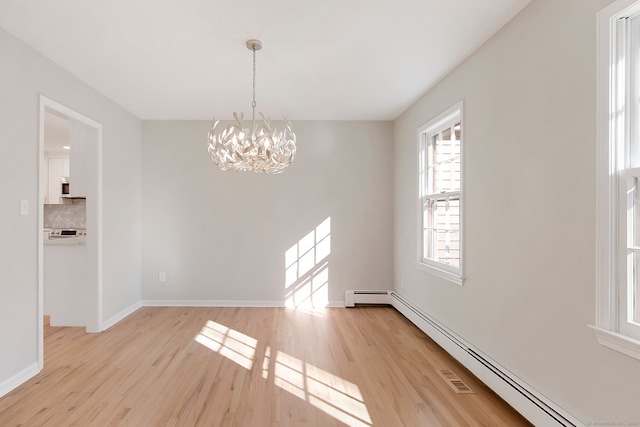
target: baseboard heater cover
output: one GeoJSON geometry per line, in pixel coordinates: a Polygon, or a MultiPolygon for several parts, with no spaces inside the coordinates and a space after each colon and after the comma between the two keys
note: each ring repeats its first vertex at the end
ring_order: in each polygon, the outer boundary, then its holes
{"type": "Polygon", "coordinates": [[[526,418],[535,425],[555,425],[567,427],[584,427],[584,425],[557,405],[547,399],[523,381],[456,335],[434,319],[411,304],[401,296],[392,291],[389,296],[392,304],[396,309],[430,337],[472,372],[526,418]]]}
{"type": "Polygon", "coordinates": [[[368,304],[391,305],[391,290],[345,290],[345,307],[355,307],[356,304],[368,304]]]}

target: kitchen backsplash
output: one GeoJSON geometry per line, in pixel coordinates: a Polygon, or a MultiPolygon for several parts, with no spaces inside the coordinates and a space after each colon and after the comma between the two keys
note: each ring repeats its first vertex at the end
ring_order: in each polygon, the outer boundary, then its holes
{"type": "Polygon", "coordinates": [[[43,227],[47,228],[62,229],[60,228],[77,229],[86,229],[86,199],[71,199],[72,204],[44,204],[44,216],[43,227]]]}

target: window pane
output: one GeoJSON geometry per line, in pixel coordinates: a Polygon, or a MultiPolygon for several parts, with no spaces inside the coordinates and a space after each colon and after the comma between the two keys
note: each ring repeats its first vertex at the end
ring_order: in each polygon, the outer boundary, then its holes
{"type": "Polygon", "coordinates": [[[460,160],[460,156],[451,158],[447,161],[440,164],[434,170],[434,179],[436,182],[435,190],[432,194],[436,194],[446,192],[458,191],[461,189],[460,160]]]}
{"type": "Polygon", "coordinates": [[[427,190],[426,194],[433,194],[437,191],[435,182],[437,174],[436,173],[437,166],[436,159],[436,152],[440,135],[436,134],[429,138],[429,144],[427,150],[427,165],[428,169],[427,180],[427,190]]]}
{"type": "Polygon", "coordinates": [[[446,134],[446,138],[444,131],[442,137],[442,138],[439,142],[436,148],[436,162],[441,163],[447,161],[451,156],[451,143],[450,138],[451,134],[450,129],[446,134]]]}
{"type": "Polygon", "coordinates": [[[459,195],[452,195],[451,197],[435,201],[434,217],[434,226],[439,229],[454,230],[459,230],[459,195]]]}
{"type": "Polygon", "coordinates": [[[629,314],[629,318],[632,322],[640,324],[640,304],[637,303],[640,290],[640,285],[639,287],[640,279],[640,252],[636,251],[632,251],[633,277],[631,285],[630,283],[631,288],[629,292],[631,300],[628,305],[630,310],[629,314]]]}
{"type": "Polygon", "coordinates": [[[447,119],[430,128],[420,135],[421,147],[420,151],[425,161],[420,163],[420,174],[424,169],[424,175],[421,176],[423,212],[422,214],[421,259],[437,262],[455,268],[460,268],[461,251],[460,232],[461,227],[460,218],[461,166],[461,124],[458,111],[457,117],[452,115],[447,119]]]}
{"type": "Polygon", "coordinates": [[[434,255],[431,259],[449,265],[457,267],[459,266],[459,233],[455,231],[438,230],[433,232],[435,240],[430,246],[435,249],[434,255]]]}
{"type": "Polygon", "coordinates": [[[629,191],[630,191],[632,205],[629,207],[631,216],[631,220],[629,226],[631,228],[630,239],[629,243],[631,246],[640,247],[640,214],[639,181],[639,177],[634,177],[632,187],[629,191]]]}
{"type": "MultiPolygon", "coordinates": [[[[631,299],[627,302],[628,310],[628,319],[633,322],[640,323],[640,304],[638,304],[638,296],[640,289],[640,252],[632,249],[631,254],[632,272],[627,295],[631,299]]],[[[632,204],[630,207],[631,220],[629,226],[631,230],[629,242],[631,246],[636,248],[640,247],[640,200],[639,185],[640,181],[638,177],[634,177],[632,187],[630,190],[632,199],[632,204]]]]}
{"type": "Polygon", "coordinates": [[[435,260],[448,264],[448,245],[447,243],[448,237],[446,232],[442,230],[438,230],[436,233],[436,247],[435,260]]]}
{"type": "Polygon", "coordinates": [[[459,267],[460,255],[460,246],[459,231],[451,231],[449,234],[449,264],[453,266],[459,267]]]}
{"type": "Polygon", "coordinates": [[[452,132],[451,133],[451,128],[448,127],[442,131],[442,137],[443,141],[447,141],[451,140],[451,136],[452,132]]]}
{"type": "Polygon", "coordinates": [[[455,194],[448,197],[429,199],[425,205],[423,220],[424,228],[423,254],[425,258],[458,267],[460,256],[460,207],[459,194],[455,194]]]}
{"type": "Polygon", "coordinates": [[[461,189],[460,178],[461,147],[460,142],[460,122],[456,122],[451,125],[447,125],[442,131],[432,134],[430,138],[430,151],[428,160],[428,166],[430,170],[428,182],[429,182],[427,194],[435,194],[445,192],[458,191],[461,189]]]}
{"type": "Polygon", "coordinates": [[[445,162],[439,165],[438,174],[437,186],[438,192],[445,192],[451,190],[451,183],[452,175],[451,177],[452,170],[452,166],[451,162],[445,162]]]}

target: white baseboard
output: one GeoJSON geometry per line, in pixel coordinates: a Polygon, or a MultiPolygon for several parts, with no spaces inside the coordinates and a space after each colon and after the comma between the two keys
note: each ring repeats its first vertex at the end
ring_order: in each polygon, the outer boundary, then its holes
{"type": "Polygon", "coordinates": [[[548,426],[585,427],[581,422],[519,378],[494,361],[430,316],[415,306],[394,291],[391,295],[392,304],[396,309],[449,353],[528,420],[536,426],[548,426]]]}
{"type": "Polygon", "coordinates": [[[137,310],[143,306],[142,302],[139,301],[121,311],[103,322],[102,321],[101,328],[101,332],[106,330],[137,310]]]}
{"type": "MultiPolygon", "coordinates": [[[[286,307],[282,301],[268,301],[260,300],[256,301],[234,300],[142,300],[135,303],[103,322],[101,331],[106,330],[137,310],[142,307],[286,307]]],[[[326,307],[328,308],[345,307],[345,301],[330,301],[326,307]]]]}
{"type": "MultiPolygon", "coordinates": [[[[255,300],[256,301],[242,300],[142,300],[142,306],[157,307],[242,307],[285,307],[285,303],[281,301],[255,300]]],[[[326,307],[344,307],[345,305],[344,301],[330,301],[326,307]]]]}
{"type": "Polygon", "coordinates": [[[0,384],[0,398],[7,394],[20,385],[27,381],[40,372],[40,370],[37,362],[36,362],[22,370],[10,378],[0,384]]]}
{"type": "Polygon", "coordinates": [[[142,300],[142,305],[152,307],[282,307],[283,303],[279,301],[247,301],[225,300],[142,300]]]}

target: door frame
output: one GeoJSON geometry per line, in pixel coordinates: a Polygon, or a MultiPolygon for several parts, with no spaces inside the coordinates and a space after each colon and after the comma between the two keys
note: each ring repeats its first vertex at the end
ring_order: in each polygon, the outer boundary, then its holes
{"type": "Polygon", "coordinates": [[[86,309],[86,332],[91,333],[97,333],[103,331],[102,316],[103,307],[102,294],[102,162],[102,124],[43,95],[40,95],[39,104],[39,110],[38,187],[38,319],[38,346],[39,368],[44,369],[44,326],[43,321],[44,311],[43,232],[44,207],[43,203],[45,191],[43,170],[44,162],[44,120],[46,110],[65,117],[72,122],[77,122],[96,129],[97,156],[93,160],[97,175],[96,204],[97,217],[95,221],[97,233],[92,240],[94,247],[92,252],[97,258],[95,271],[90,271],[95,280],[89,280],[96,286],[89,286],[85,297],[86,309]]]}

